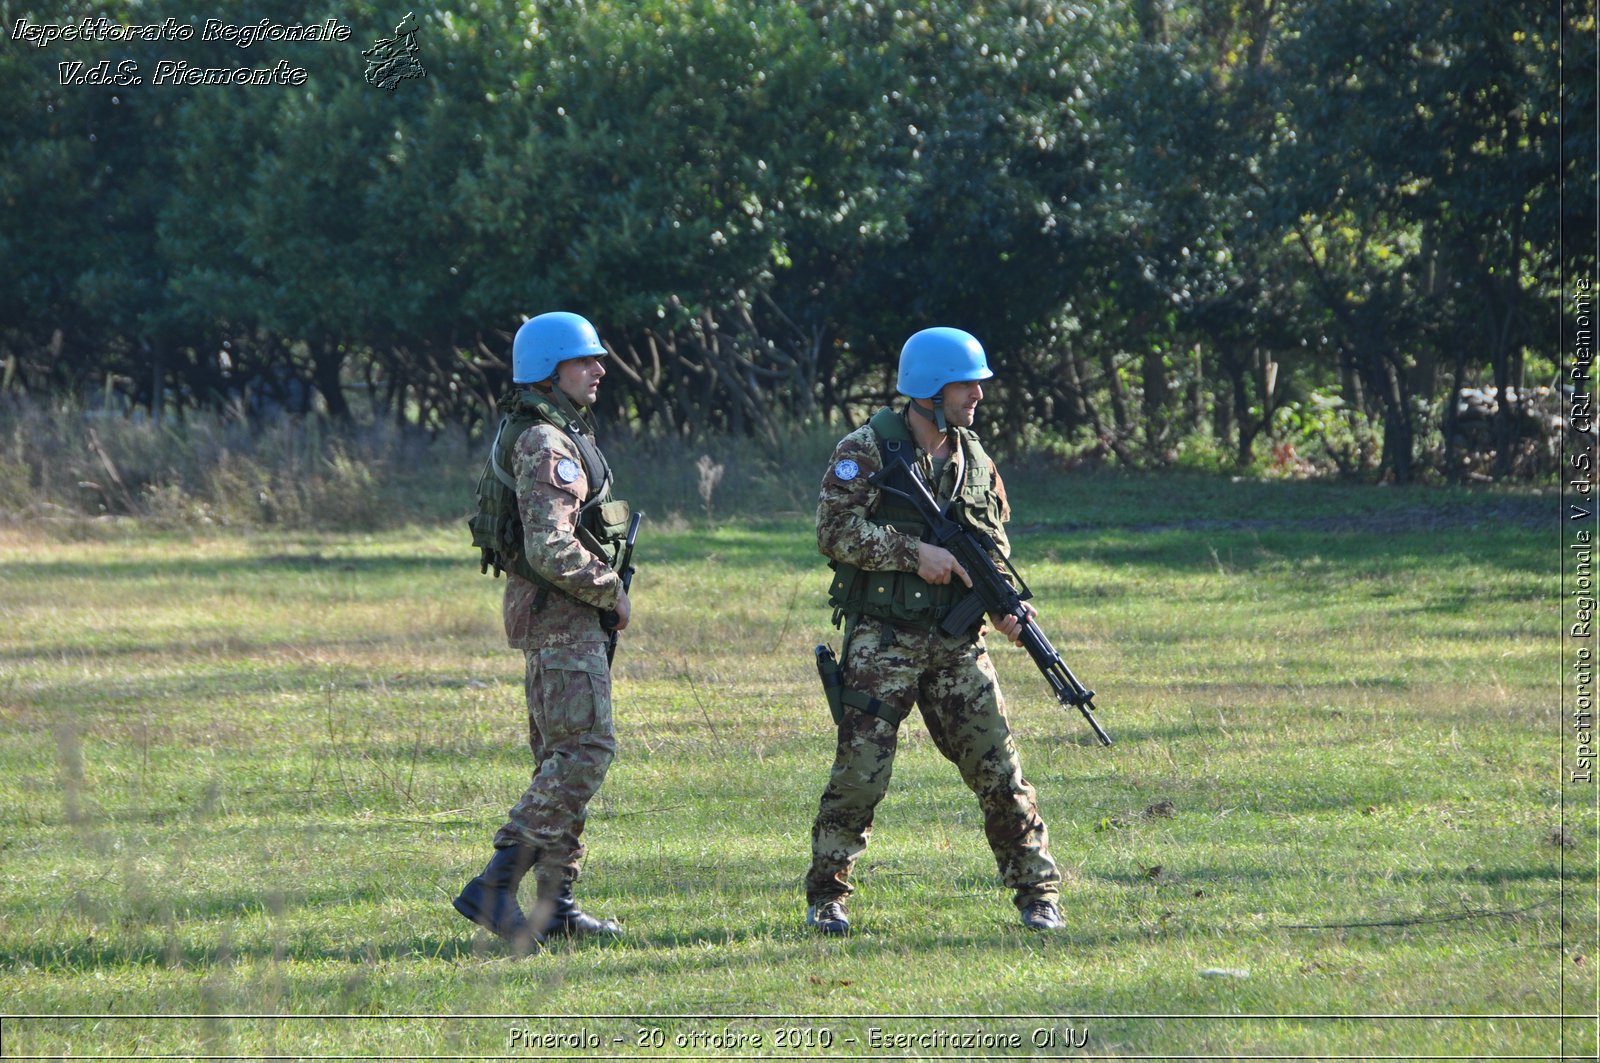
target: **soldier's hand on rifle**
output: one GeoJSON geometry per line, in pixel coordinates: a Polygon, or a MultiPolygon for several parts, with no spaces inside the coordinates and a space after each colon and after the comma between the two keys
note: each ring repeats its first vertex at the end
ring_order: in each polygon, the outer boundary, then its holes
{"type": "Polygon", "coordinates": [[[631,607],[627,592],[623,589],[619,594],[617,603],[613,610],[616,620],[611,630],[620,631],[627,627],[630,619],[631,607]]]}
{"type": "Polygon", "coordinates": [[[919,542],[917,558],[918,564],[917,575],[927,583],[941,585],[950,583],[953,576],[957,577],[968,587],[972,587],[972,582],[965,569],[951,552],[944,548],[931,543],[919,542]]]}
{"type": "MultiPolygon", "coordinates": [[[[990,614],[991,620],[996,630],[1011,641],[1015,645],[1020,645],[1024,621],[1018,619],[1014,614],[990,614]]],[[[1033,621],[1037,616],[1037,610],[1030,604],[1022,601],[1021,606],[1026,615],[1027,621],[1033,621]]]]}

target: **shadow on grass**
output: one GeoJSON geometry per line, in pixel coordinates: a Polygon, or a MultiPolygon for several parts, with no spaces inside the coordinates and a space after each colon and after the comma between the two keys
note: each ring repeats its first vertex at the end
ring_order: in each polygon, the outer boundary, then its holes
{"type": "MultiPolygon", "coordinates": [[[[1246,892],[1259,893],[1263,886],[1281,885],[1286,877],[1282,868],[1203,865],[1186,865],[1164,870],[1154,879],[1148,870],[1131,869],[1123,872],[1103,872],[1092,875],[1093,881],[1130,889],[1143,889],[1150,898],[1193,896],[1196,889],[1211,897],[1246,892]]],[[[1480,885],[1484,886],[1555,885],[1574,876],[1562,874],[1560,867],[1553,863],[1546,867],[1528,866],[1517,867],[1444,869],[1418,869],[1392,878],[1417,886],[1445,886],[1480,885]]]]}
{"type": "MultiPolygon", "coordinates": [[[[0,965],[13,970],[84,971],[151,967],[205,971],[242,964],[265,963],[317,963],[342,962],[360,966],[391,961],[441,960],[447,962],[463,962],[515,955],[510,945],[463,923],[463,932],[458,936],[419,935],[400,942],[377,944],[355,942],[338,946],[288,946],[264,944],[202,946],[161,943],[104,944],[90,941],[0,951],[0,965]]],[[[578,947],[563,943],[562,948],[578,947]]]]}
{"type": "MultiPolygon", "coordinates": [[[[170,703],[188,696],[203,695],[207,701],[238,694],[263,693],[275,696],[297,691],[322,692],[333,677],[340,691],[418,691],[480,688],[472,685],[494,679],[504,688],[521,691],[520,663],[513,658],[492,657],[480,671],[484,678],[473,675],[446,676],[394,672],[377,664],[353,665],[285,660],[286,650],[298,658],[343,651],[374,654],[388,647],[416,650],[418,635],[398,634],[382,638],[249,640],[233,637],[208,641],[180,640],[101,647],[82,653],[84,660],[176,656],[192,663],[195,674],[136,680],[123,676],[110,680],[100,677],[80,682],[57,681],[41,687],[33,697],[34,704],[48,704],[51,699],[64,699],[74,706],[115,707],[120,698],[142,706],[170,703]],[[215,663],[242,658],[249,663],[216,668],[215,663]]],[[[0,650],[0,661],[18,665],[34,663],[59,666],[63,653],[58,649],[0,650]]]]}
{"type": "MultiPolygon", "coordinates": [[[[1068,925],[1060,932],[1041,934],[1023,929],[1005,891],[975,873],[954,876],[950,893],[970,905],[970,914],[953,927],[906,929],[893,900],[885,897],[858,906],[851,936],[826,939],[805,926],[799,899],[781,915],[768,911],[724,924],[694,923],[704,912],[676,920],[666,911],[650,929],[626,925],[621,940],[551,940],[540,955],[520,956],[512,946],[457,918],[445,930],[420,932],[395,941],[293,942],[295,919],[240,940],[225,926],[217,945],[176,942],[174,925],[149,924],[143,937],[123,942],[86,938],[68,943],[43,943],[0,951],[0,964],[9,970],[84,971],[138,968],[209,971],[241,965],[341,963],[360,968],[395,962],[440,961],[454,965],[520,959],[530,964],[602,951],[607,977],[747,971],[759,977],[790,964],[810,964],[827,957],[862,958],[890,954],[915,967],[919,954],[938,964],[988,951],[1068,952],[1110,947],[1147,933],[1148,928],[1124,910],[1113,913],[1086,911],[1067,890],[1061,903],[1068,925]]],[[[1483,923],[1525,922],[1553,918],[1562,891],[1556,886],[1534,903],[1508,901],[1478,910],[1454,909],[1298,920],[1291,917],[1247,931],[1247,937],[1291,931],[1421,929],[1437,932],[1480,933],[1483,923]]],[[[1233,925],[1241,916],[1230,909],[1209,920],[1201,910],[1162,926],[1163,941],[1214,942],[1218,921],[1233,925]]],[[[1493,869],[1485,872],[1428,876],[1436,885],[1546,885],[1549,877],[1530,870],[1493,869]]],[[[1231,869],[1190,872],[1182,881],[1184,891],[1198,884],[1208,893],[1226,896],[1232,881],[1277,881],[1282,875],[1231,869]]],[[[1139,877],[1114,875],[1095,878],[1130,891],[1148,892],[1151,883],[1139,877]]]]}
{"type": "Polygon", "coordinates": [[[1029,536],[1015,536],[1012,546],[1025,558],[1046,547],[1067,558],[1087,560],[1103,567],[1167,571],[1171,573],[1248,575],[1314,560],[1328,569],[1328,579],[1353,580],[1375,572],[1450,570],[1467,561],[1493,556],[1495,568],[1548,577],[1550,568],[1547,546],[1537,531],[1510,532],[1499,526],[1475,526],[1426,531],[1358,532],[1313,529],[1263,530],[1223,528],[1202,531],[1171,528],[1088,533],[1076,538],[1029,542],[1029,536]]]}
{"type": "Polygon", "coordinates": [[[278,554],[220,559],[176,553],[164,559],[118,560],[91,563],[71,560],[15,561],[11,576],[17,583],[82,580],[109,581],[212,579],[227,576],[256,578],[265,573],[313,575],[342,573],[365,577],[395,578],[420,571],[459,571],[463,574],[477,574],[477,558],[465,547],[459,556],[432,556],[409,553],[351,556],[326,556],[319,554],[278,554]]]}

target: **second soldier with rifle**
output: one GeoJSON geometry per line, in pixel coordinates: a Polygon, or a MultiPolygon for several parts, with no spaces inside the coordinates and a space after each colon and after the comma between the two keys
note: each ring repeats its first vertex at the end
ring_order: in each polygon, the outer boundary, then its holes
{"type": "Polygon", "coordinates": [[[589,802],[600,787],[615,754],[609,655],[630,617],[628,555],[637,525],[626,503],[612,497],[612,473],[596,444],[586,412],[595,400],[607,353],[591,323],[574,313],[544,313],[522,324],[513,341],[513,385],[478,487],[478,513],[471,521],[474,543],[482,549],[484,568],[507,574],[502,616],[509,645],[523,652],[529,738],[534,764],[531,783],[493,838],[494,856],[452,902],[459,913],[526,952],[553,934],[617,936],[619,924],[583,913],[574,899],[573,886],[584,851],[580,841],[589,802]],[[526,915],[518,902],[519,885],[530,872],[536,883],[534,909],[526,915]]]}
{"type": "MultiPolygon", "coordinates": [[[[984,381],[993,376],[979,340],[958,328],[930,328],[912,335],[900,353],[897,390],[909,400],[900,410],[883,409],[837,445],[823,481],[817,516],[817,545],[835,571],[829,597],[845,633],[837,665],[819,649],[819,662],[838,728],[834,763],[814,821],[811,865],[805,880],[808,925],[827,935],[848,934],[852,868],[868,844],[876,808],[888,789],[900,726],[915,706],[941,754],[953,763],[979,802],[987,841],[1026,928],[1055,930],[1063,926],[1057,903],[1061,880],[1030,783],[1025,780],[984,636],[987,626],[980,612],[968,628],[951,634],[941,624],[968,594],[973,581],[954,553],[931,541],[928,525],[904,496],[878,488],[873,479],[894,461],[908,462],[947,513],[1005,559],[1009,508],[1002,479],[972,428],[984,381]]],[[[1036,613],[1025,601],[1013,613],[991,614],[987,620],[1006,638],[1019,642],[1036,613]]]]}

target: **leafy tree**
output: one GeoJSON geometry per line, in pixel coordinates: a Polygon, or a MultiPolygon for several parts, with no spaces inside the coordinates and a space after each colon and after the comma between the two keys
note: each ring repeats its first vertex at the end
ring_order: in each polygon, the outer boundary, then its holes
{"type": "MultiPolygon", "coordinates": [[[[1452,381],[1460,383],[1471,365],[1487,365],[1497,387],[1522,386],[1521,358],[1547,311],[1555,233],[1530,231],[1526,218],[1535,205],[1558,194],[1558,116],[1539,105],[1554,72],[1552,44],[1560,31],[1547,8],[1516,5],[1458,5],[1436,0],[1374,6],[1342,0],[1313,0],[1295,7],[1282,49],[1274,102],[1285,123],[1264,172],[1269,185],[1283,190],[1282,229],[1303,252],[1310,279],[1305,293],[1326,315],[1324,323],[1382,408],[1385,468],[1401,483],[1414,477],[1420,409],[1439,400],[1440,361],[1453,359],[1452,381]]],[[[1514,444],[1508,402],[1503,404],[1499,471],[1506,472],[1514,444]]]]}
{"type": "MultiPolygon", "coordinates": [[[[597,321],[629,386],[605,390],[603,412],[651,431],[750,433],[776,445],[793,420],[856,414],[892,393],[895,353],[910,330],[939,322],[981,336],[996,363],[1000,440],[1024,440],[1033,426],[1135,463],[1175,461],[1182,441],[1211,434],[1246,466],[1263,436],[1338,392],[1344,413],[1381,429],[1383,475],[1410,481],[1437,459],[1454,471],[1451,395],[1466,383],[1522,388],[1546,368],[1531,352],[1554,323],[1561,271],[1593,270],[1593,248],[1559,233],[1593,230],[1593,5],[1374,4],[1355,0],[1011,0],[890,7],[862,0],[825,4],[752,0],[480,0],[468,10],[430,6],[414,11],[426,75],[387,93],[364,81],[360,48],[392,32],[395,13],[363,0],[338,13],[357,38],[343,44],[83,43],[0,51],[0,200],[0,349],[6,386],[53,392],[117,386],[152,410],[245,402],[247,391],[293,408],[316,391],[333,417],[357,416],[348,396],[365,393],[371,414],[431,428],[483,422],[509,378],[509,340],[524,316],[560,306],[597,321]],[[168,56],[199,66],[305,66],[303,86],[61,86],[56,61],[134,60],[147,73],[168,56]]],[[[101,1],[85,10],[120,22],[200,18],[172,0],[128,6],[101,1]]],[[[1497,472],[1513,473],[1522,424],[1502,402],[1497,472]]],[[[324,10],[296,0],[272,5],[275,22],[321,22],[324,10]]],[[[63,19],[0,0],[4,21],[63,19]]]]}

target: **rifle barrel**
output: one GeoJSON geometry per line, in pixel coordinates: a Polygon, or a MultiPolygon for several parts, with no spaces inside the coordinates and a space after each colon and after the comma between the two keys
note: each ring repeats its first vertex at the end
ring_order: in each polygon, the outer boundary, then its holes
{"type": "MultiPolygon", "coordinates": [[[[631,559],[642,518],[642,512],[634,512],[627,529],[624,544],[617,559],[618,569],[623,593],[627,593],[631,588],[631,581],[635,571],[631,559]]],[[[619,638],[619,633],[615,627],[608,627],[616,622],[615,613],[608,610],[602,616],[602,624],[608,626],[607,655],[608,665],[613,661],[619,638]]]]}

